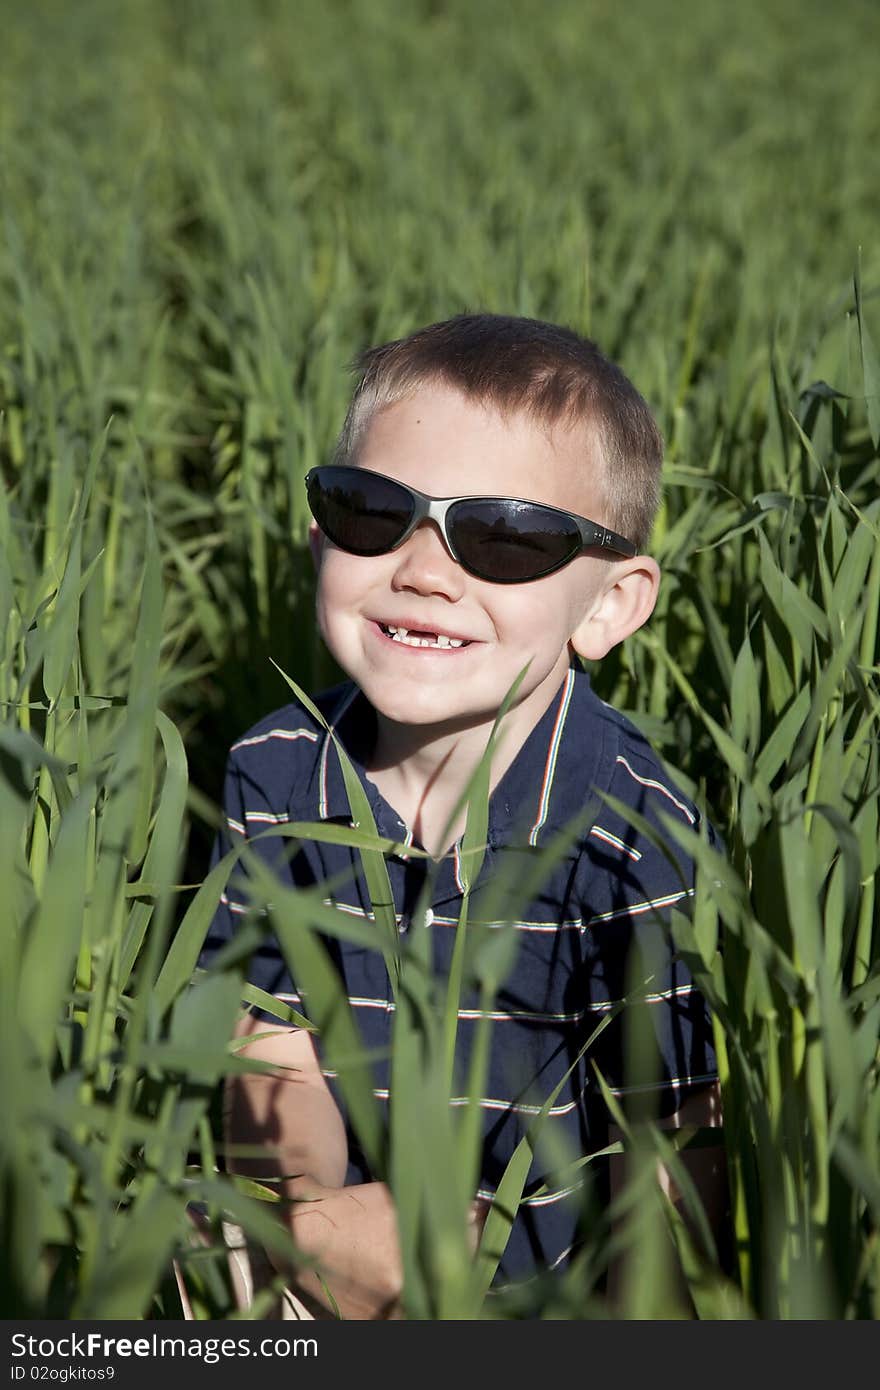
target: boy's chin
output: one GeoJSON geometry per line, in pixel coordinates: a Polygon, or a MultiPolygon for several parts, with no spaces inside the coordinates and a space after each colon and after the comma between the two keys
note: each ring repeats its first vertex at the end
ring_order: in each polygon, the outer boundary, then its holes
{"type": "Polygon", "coordinates": [[[378,715],[388,723],[413,728],[454,730],[468,728],[494,720],[497,711],[469,710],[439,706],[432,708],[424,707],[402,706],[395,703],[384,706],[375,706],[378,715]]]}
{"type": "Polygon", "coordinates": [[[448,691],[436,691],[428,695],[422,691],[413,698],[406,698],[403,691],[390,695],[365,689],[364,693],[376,711],[377,715],[389,723],[414,728],[441,728],[451,730],[469,728],[495,719],[497,709],[450,701],[448,691]]]}

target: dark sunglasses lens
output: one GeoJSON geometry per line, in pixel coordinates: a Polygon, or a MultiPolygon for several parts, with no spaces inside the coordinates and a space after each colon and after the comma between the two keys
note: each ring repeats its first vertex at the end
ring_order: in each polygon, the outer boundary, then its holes
{"type": "Polygon", "coordinates": [[[406,490],[393,482],[361,469],[330,466],[318,470],[312,475],[307,492],[310,508],[319,526],[334,544],[348,552],[363,556],[373,556],[387,553],[400,541],[413,515],[413,503],[406,490]]]}
{"type": "Polygon", "coordinates": [[[449,531],[461,563],[475,575],[496,582],[523,582],[543,576],[562,566],[576,554],[580,547],[580,534],[576,525],[563,514],[528,503],[469,500],[451,509],[448,519],[449,531]]]}

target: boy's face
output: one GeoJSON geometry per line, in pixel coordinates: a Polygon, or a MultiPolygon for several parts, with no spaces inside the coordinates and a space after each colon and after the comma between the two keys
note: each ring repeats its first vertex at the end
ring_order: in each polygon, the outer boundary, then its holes
{"type": "MultiPolygon", "coordinates": [[[[380,715],[393,723],[431,727],[438,733],[491,723],[520,670],[531,662],[516,702],[545,708],[568,668],[570,640],[585,656],[594,654],[583,640],[613,581],[615,562],[584,552],[558,572],[530,583],[503,585],[471,577],[450,555],[436,526],[424,522],[398,550],[376,557],[358,557],[342,551],[316,532],[312,535],[319,566],[317,614],[322,637],[338,663],[360,687],[380,715]],[[467,643],[458,647],[411,646],[386,634],[389,627],[444,635],[467,643]]],[[[516,497],[547,503],[604,523],[598,478],[599,460],[585,464],[584,430],[547,429],[521,413],[508,418],[465,397],[453,388],[437,384],[379,412],[370,423],[357,463],[437,497],[472,495],[516,497]]]]}

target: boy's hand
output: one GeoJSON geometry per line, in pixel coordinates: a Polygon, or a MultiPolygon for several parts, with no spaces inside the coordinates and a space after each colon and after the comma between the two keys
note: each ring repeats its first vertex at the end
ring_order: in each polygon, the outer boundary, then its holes
{"type": "Polygon", "coordinates": [[[337,1310],[345,1318],[380,1318],[393,1316],[402,1281],[395,1212],[387,1188],[379,1182],[343,1188],[347,1162],[347,1148],[343,1121],[325,1082],[311,1035],[301,1030],[279,1027],[246,1016],[236,1029],[237,1037],[248,1040],[239,1054],[274,1064],[274,1073],[236,1074],[227,1080],[225,1104],[226,1139],[231,1147],[229,1167],[257,1179],[277,1179],[290,1172],[303,1175],[283,1182],[283,1191],[292,1202],[284,1214],[298,1248],[319,1262],[323,1279],[312,1269],[294,1271],[296,1289],[332,1316],[337,1310]],[[263,1157],[235,1158],[235,1146],[266,1149],[263,1157]]]}
{"type": "MultiPolygon", "coordinates": [[[[399,1317],[402,1269],[395,1209],[387,1185],[377,1182],[343,1187],[348,1152],[342,1119],[323,1078],[311,1035],[301,1030],[274,1026],[246,1016],[236,1030],[239,1038],[250,1038],[240,1054],[273,1063],[278,1071],[234,1076],[227,1081],[225,1112],[226,1138],[231,1146],[265,1147],[265,1158],[229,1158],[229,1167],[259,1180],[294,1173],[303,1175],[282,1184],[289,1203],[284,1216],[298,1247],[316,1262],[318,1269],[297,1270],[293,1277],[296,1288],[323,1316],[339,1314],[346,1319],[379,1319],[399,1317]]],[[[476,1252],[489,1206],[479,1198],[470,1205],[469,1233],[472,1252],[476,1252]]]]}
{"type": "MultiPolygon", "coordinates": [[[[402,1317],[399,1305],[403,1276],[398,1237],[396,1215],[390,1192],[385,1184],[375,1183],[330,1190],[302,1177],[288,1184],[286,1195],[295,1203],[290,1225],[299,1249],[319,1262],[320,1272],[304,1271],[297,1276],[298,1287],[325,1307],[333,1307],[328,1292],[344,1319],[386,1319],[402,1317]]],[[[471,1253],[476,1254],[489,1206],[483,1199],[475,1199],[470,1206],[468,1231],[471,1253]]]]}
{"type": "Polygon", "coordinates": [[[348,1320],[378,1320],[400,1317],[399,1300],[402,1287],[402,1270],[395,1209],[387,1185],[377,1182],[340,1188],[327,1188],[307,1178],[298,1178],[286,1184],[286,1195],[291,1201],[290,1230],[301,1251],[316,1261],[318,1269],[297,1272],[297,1286],[317,1302],[348,1320]]]}

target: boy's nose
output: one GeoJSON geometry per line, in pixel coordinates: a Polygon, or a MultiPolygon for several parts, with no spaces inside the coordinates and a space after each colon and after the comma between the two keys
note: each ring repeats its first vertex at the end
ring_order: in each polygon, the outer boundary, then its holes
{"type": "Polygon", "coordinates": [[[465,572],[449,552],[439,529],[433,521],[425,521],[420,524],[399,551],[395,552],[397,563],[391,582],[392,589],[397,592],[408,591],[425,594],[439,594],[451,601],[457,601],[463,596],[466,579],[465,572]]]}

